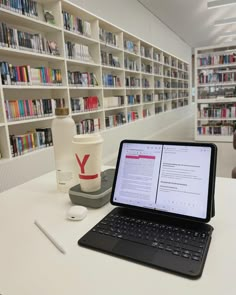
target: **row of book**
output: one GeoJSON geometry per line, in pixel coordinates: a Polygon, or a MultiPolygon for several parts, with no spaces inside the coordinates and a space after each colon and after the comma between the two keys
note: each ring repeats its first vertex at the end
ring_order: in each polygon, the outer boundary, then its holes
{"type": "Polygon", "coordinates": [[[222,73],[220,71],[220,73],[212,71],[203,71],[205,72],[201,72],[198,77],[199,84],[215,83],[228,82],[235,82],[236,80],[236,72],[232,72],[222,73]]]}
{"type": "Polygon", "coordinates": [[[205,107],[199,110],[198,113],[198,117],[201,118],[236,118],[236,104],[231,104],[227,105],[223,104],[224,105],[213,105],[209,107],[205,107]]]}
{"type": "Polygon", "coordinates": [[[66,56],[71,59],[74,59],[86,62],[94,62],[89,51],[89,47],[87,45],[75,43],[70,41],[66,41],[65,44],[65,48],[66,56]]]}
{"type": "Polygon", "coordinates": [[[154,64],[153,71],[154,74],[157,75],[162,75],[162,67],[156,64],[154,64]]]}
{"type": "Polygon", "coordinates": [[[135,71],[139,71],[139,61],[137,60],[130,59],[129,57],[125,57],[124,62],[125,69],[135,71]]]}
{"type": "Polygon", "coordinates": [[[93,87],[98,86],[98,82],[94,73],[85,72],[75,71],[68,71],[68,81],[69,85],[75,85],[83,87],[93,87]]]}
{"type": "Polygon", "coordinates": [[[16,84],[23,85],[46,85],[44,84],[51,85],[62,85],[62,75],[60,69],[54,69],[46,67],[38,67],[34,68],[28,65],[15,66],[4,61],[0,62],[0,70],[2,82],[3,85],[12,85],[16,84]]]}
{"type": "Polygon", "coordinates": [[[171,61],[171,66],[173,67],[177,67],[177,61],[173,59],[171,61]]]}
{"type": "Polygon", "coordinates": [[[187,97],[189,96],[189,93],[186,91],[179,91],[178,94],[179,99],[180,98],[187,97]]]}
{"type": "Polygon", "coordinates": [[[156,79],[154,81],[154,88],[163,88],[164,87],[164,83],[160,80],[156,79]]]}
{"type": "Polygon", "coordinates": [[[120,67],[120,64],[119,57],[114,55],[114,54],[106,52],[106,51],[101,50],[101,61],[103,65],[105,65],[115,67],[120,67]]]}
{"type": "Polygon", "coordinates": [[[178,72],[174,70],[171,70],[171,76],[172,78],[176,78],[177,80],[178,76],[178,72]]]}
{"type": "Polygon", "coordinates": [[[144,46],[140,46],[140,53],[142,57],[149,58],[151,59],[152,57],[152,53],[151,48],[148,48],[144,46]]]}
{"type": "Polygon", "coordinates": [[[151,113],[149,109],[143,109],[142,114],[144,119],[145,118],[149,116],[151,116],[151,113]]]}
{"type": "MultiPolygon", "coordinates": [[[[171,108],[173,109],[177,108],[177,101],[172,101],[171,104],[171,108]]],[[[179,106],[183,106],[183,105],[182,101],[180,105],[179,103],[179,106]]]]}
{"type": "Polygon", "coordinates": [[[180,62],[178,64],[178,69],[182,71],[186,71],[187,73],[188,69],[188,65],[180,62]]]}
{"type": "Polygon", "coordinates": [[[170,88],[170,82],[165,80],[163,81],[164,87],[165,88],[170,88]]]}
{"type": "Polygon", "coordinates": [[[138,46],[135,42],[128,40],[124,40],[124,49],[132,53],[137,54],[138,54],[138,46]]]}
{"type": "Polygon", "coordinates": [[[126,87],[138,87],[142,86],[140,84],[140,78],[127,76],[125,78],[125,83],[126,87]]]}
{"type": "Polygon", "coordinates": [[[199,57],[197,61],[198,66],[216,65],[223,64],[228,64],[235,63],[236,61],[236,53],[231,53],[229,54],[222,54],[210,55],[203,57],[199,57]]]}
{"type": "Polygon", "coordinates": [[[149,79],[145,78],[142,78],[142,87],[145,88],[150,88],[151,86],[149,79]]]}
{"type": "Polygon", "coordinates": [[[96,118],[90,119],[91,118],[82,120],[78,123],[76,123],[76,126],[77,134],[88,134],[96,132],[99,132],[100,128],[100,118],[96,118]]]}
{"type": "Polygon", "coordinates": [[[104,42],[105,43],[113,46],[118,47],[118,35],[114,33],[107,31],[104,29],[100,27],[99,28],[99,37],[100,41],[104,42]]]}
{"type": "Polygon", "coordinates": [[[126,98],[127,96],[127,101],[128,105],[139,104],[141,101],[141,96],[138,94],[134,95],[127,95],[126,98]]]}
{"type": "Polygon", "coordinates": [[[12,1],[6,0],[0,0],[0,7],[11,10],[18,13],[32,17],[38,17],[38,12],[37,1],[29,0],[16,0],[12,1]]]}
{"type": "Polygon", "coordinates": [[[65,29],[76,33],[80,35],[83,35],[87,37],[91,37],[92,33],[91,30],[91,26],[90,22],[89,22],[71,14],[65,11],[62,11],[64,27],[65,29]]]}
{"type": "Polygon", "coordinates": [[[197,127],[198,136],[199,135],[219,135],[228,136],[233,135],[234,129],[234,123],[227,123],[223,122],[219,125],[214,124],[214,122],[207,124],[197,127]]]}
{"type": "Polygon", "coordinates": [[[167,77],[171,77],[171,71],[169,69],[165,68],[164,67],[163,74],[163,75],[167,77]]]}
{"type": "Polygon", "coordinates": [[[212,88],[212,86],[209,90],[209,87],[203,88],[199,88],[198,93],[198,95],[199,99],[203,99],[216,98],[220,98],[224,97],[225,98],[229,98],[236,97],[236,86],[234,87],[228,87],[230,88],[222,87],[212,88]]]}
{"type": "Polygon", "coordinates": [[[121,81],[120,77],[119,77],[115,75],[103,73],[102,78],[104,88],[105,87],[121,87],[121,81]]]}
{"type": "Polygon", "coordinates": [[[157,114],[163,112],[163,109],[162,105],[156,105],[155,108],[155,114],[157,114]]]}
{"type": "Polygon", "coordinates": [[[170,57],[169,56],[165,56],[164,54],[163,59],[163,61],[165,65],[170,65],[170,57]]]}
{"type": "Polygon", "coordinates": [[[158,52],[154,51],[153,53],[153,57],[154,61],[161,62],[161,54],[158,52]]]}
{"type": "Polygon", "coordinates": [[[124,105],[124,96],[113,96],[111,97],[105,97],[103,101],[103,107],[106,108],[119,107],[123,105],[124,105]]]}
{"type": "Polygon", "coordinates": [[[11,151],[13,157],[19,156],[35,150],[38,149],[45,148],[45,147],[53,145],[52,135],[51,128],[38,128],[34,130],[36,131],[30,131],[24,134],[20,135],[10,135],[10,139],[11,151]]]}
{"type": "Polygon", "coordinates": [[[188,80],[188,73],[184,72],[178,72],[178,74],[177,78],[181,79],[188,80]]]}
{"type": "Polygon", "coordinates": [[[188,83],[184,82],[184,83],[180,81],[179,81],[177,85],[177,88],[188,88],[188,83]]]}
{"type": "Polygon", "coordinates": [[[127,121],[130,122],[135,121],[139,119],[139,116],[137,111],[128,111],[127,114],[127,121]]]}
{"type": "Polygon", "coordinates": [[[125,124],[126,122],[125,114],[122,112],[120,112],[113,115],[110,115],[105,117],[105,124],[106,128],[110,128],[119,126],[125,124]]]}
{"type": "Polygon", "coordinates": [[[152,102],[153,100],[153,94],[150,94],[146,93],[144,94],[143,95],[143,100],[144,104],[146,102],[152,102]]]}
{"type": "Polygon", "coordinates": [[[12,121],[19,120],[36,118],[41,117],[51,116],[55,113],[55,109],[58,105],[56,99],[49,99],[45,98],[43,99],[27,99],[9,100],[5,100],[5,105],[6,117],[8,121],[12,121]]]}
{"type": "Polygon", "coordinates": [[[164,99],[164,93],[155,93],[153,97],[154,102],[161,101],[165,100],[164,99]]]}
{"type": "Polygon", "coordinates": [[[141,63],[141,71],[145,73],[152,73],[152,65],[143,63],[141,63]]]}
{"type": "Polygon", "coordinates": [[[72,112],[79,112],[90,111],[98,109],[99,105],[99,100],[97,96],[90,96],[88,97],[75,97],[71,98],[71,106],[72,112]]]}
{"type": "Polygon", "coordinates": [[[39,33],[31,33],[23,31],[17,29],[12,27],[5,23],[0,23],[0,46],[4,47],[7,46],[7,47],[17,49],[31,51],[38,53],[54,55],[59,56],[60,54],[57,44],[55,40],[50,40],[46,38],[39,33]]]}
{"type": "Polygon", "coordinates": [[[160,93],[154,94],[154,96],[153,100],[156,101],[160,101],[167,100],[176,99],[178,98],[178,94],[175,92],[163,92],[165,93],[160,93]]]}

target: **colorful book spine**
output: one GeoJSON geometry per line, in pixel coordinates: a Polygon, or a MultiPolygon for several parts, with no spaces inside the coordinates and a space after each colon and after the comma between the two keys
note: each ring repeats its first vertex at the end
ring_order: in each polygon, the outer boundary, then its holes
{"type": "Polygon", "coordinates": [[[15,85],[13,84],[20,85],[55,85],[59,86],[62,85],[62,75],[60,69],[54,69],[45,67],[41,67],[33,68],[28,65],[14,66],[3,60],[0,64],[0,69],[2,84],[5,85],[15,85]]]}
{"type": "Polygon", "coordinates": [[[88,134],[100,131],[100,118],[94,118],[92,119],[88,118],[90,119],[85,119],[80,121],[80,122],[76,124],[77,134],[88,134]]]}
{"type": "Polygon", "coordinates": [[[67,30],[72,31],[80,35],[83,35],[87,37],[91,37],[92,34],[91,29],[91,25],[89,21],[85,20],[82,19],[69,13],[65,11],[62,11],[63,17],[64,28],[67,30]]]}
{"type": "Polygon", "coordinates": [[[40,128],[42,129],[37,129],[34,131],[19,135],[10,135],[10,142],[12,154],[13,157],[19,156],[35,150],[50,146],[53,144],[52,139],[52,135],[51,128],[40,128]]]}
{"type": "Polygon", "coordinates": [[[27,99],[9,100],[5,100],[5,108],[6,116],[8,121],[14,121],[18,120],[35,119],[41,117],[53,116],[55,113],[55,109],[58,105],[59,107],[64,106],[64,100],[63,98],[63,103],[61,103],[61,99],[51,99],[45,98],[43,99],[27,99]]]}
{"type": "Polygon", "coordinates": [[[76,113],[77,112],[90,111],[97,110],[99,106],[99,100],[97,96],[91,96],[87,97],[75,97],[71,98],[71,106],[72,112],[76,113]]]}

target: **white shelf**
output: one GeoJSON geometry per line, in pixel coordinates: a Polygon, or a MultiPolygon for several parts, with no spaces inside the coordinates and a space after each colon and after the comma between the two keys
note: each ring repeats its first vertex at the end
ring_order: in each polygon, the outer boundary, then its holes
{"type": "Polygon", "coordinates": [[[123,73],[124,69],[120,67],[109,66],[107,65],[102,65],[102,68],[106,70],[111,70],[112,72],[117,71],[122,71],[123,73]]]}
{"type": "Polygon", "coordinates": [[[95,67],[100,67],[100,64],[97,64],[93,62],[88,62],[84,61],[77,59],[79,60],[74,59],[66,58],[67,63],[70,64],[75,64],[88,66],[95,67]]]}
{"type": "Polygon", "coordinates": [[[71,39],[75,41],[76,42],[83,43],[84,45],[99,44],[99,41],[95,39],[81,35],[81,34],[66,30],[67,29],[64,29],[64,33],[65,39],[71,39]]]}
{"type": "Polygon", "coordinates": [[[0,46],[0,55],[4,55],[5,56],[23,58],[24,56],[28,58],[34,58],[51,61],[56,61],[54,62],[60,61],[64,62],[64,58],[59,56],[51,55],[37,52],[32,50],[31,52],[29,49],[29,51],[21,49],[5,47],[0,46]]]}
{"type": "Polygon", "coordinates": [[[90,114],[101,112],[104,110],[100,109],[96,109],[94,110],[89,110],[78,112],[72,112],[71,115],[74,116],[78,116],[90,114]]]}
{"type": "Polygon", "coordinates": [[[40,89],[41,90],[65,90],[68,88],[64,86],[56,86],[52,85],[48,86],[44,85],[2,85],[3,90],[5,89],[9,89],[9,90],[13,89],[26,90],[36,90],[40,89]]]}
{"type": "Polygon", "coordinates": [[[197,135],[196,134],[195,139],[199,141],[216,142],[232,142],[232,136],[218,135],[197,135]]]}
{"type": "Polygon", "coordinates": [[[201,70],[213,69],[218,68],[225,68],[236,67],[236,63],[232,63],[228,64],[219,64],[211,65],[199,66],[198,68],[199,72],[201,70]]]}
{"type": "Polygon", "coordinates": [[[226,97],[218,97],[216,98],[202,99],[198,99],[198,103],[206,104],[217,103],[229,103],[236,102],[236,97],[224,98],[226,97]]]}
{"type": "Polygon", "coordinates": [[[111,52],[115,52],[120,51],[118,52],[123,52],[123,49],[112,45],[111,44],[100,41],[100,45],[101,49],[108,49],[106,50],[110,49],[111,52]]]}
{"type": "Polygon", "coordinates": [[[105,112],[113,110],[125,109],[127,107],[124,105],[120,106],[112,107],[108,108],[104,108],[104,110],[105,112]]]}
{"type": "Polygon", "coordinates": [[[135,58],[135,57],[140,58],[140,55],[130,51],[124,49],[124,53],[125,55],[129,55],[135,58]]]}
{"type": "Polygon", "coordinates": [[[236,119],[232,117],[225,117],[231,115],[234,107],[233,105],[236,101],[236,97],[227,97],[221,95],[225,88],[231,88],[233,93],[236,85],[236,81],[218,82],[201,84],[199,81],[199,75],[204,75],[204,77],[214,71],[216,74],[232,74],[236,73],[236,62],[233,56],[227,57],[228,60],[233,61],[232,63],[199,66],[199,58],[206,58],[210,57],[230,55],[231,54],[236,53],[236,46],[230,46],[230,51],[228,46],[221,45],[214,47],[214,46],[195,49],[195,63],[196,67],[195,72],[195,83],[196,87],[195,100],[196,113],[195,122],[195,128],[196,132],[195,139],[202,141],[215,141],[228,142],[232,141],[232,135],[236,119]],[[212,115],[214,110],[217,110],[217,115],[223,117],[198,117],[197,114],[202,115],[212,115]],[[212,95],[216,95],[213,91],[218,91],[217,88],[221,88],[220,96],[216,97],[210,97],[212,95]],[[210,133],[214,132],[223,134],[211,135],[199,135],[199,133],[206,133],[210,133]],[[213,124],[210,126],[205,126],[210,120],[213,124]],[[208,97],[210,98],[201,99],[198,97],[208,97]],[[231,124],[223,123],[226,121],[231,124]],[[222,122],[222,126],[218,124],[222,122]]]}
{"type": "Polygon", "coordinates": [[[23,123],[27,124],[29,123],[42,121],[51,120],[56,117],[52,115],[53,116],[46,116],[31,118],[27,119],[29,118],[23,118],[16,120],[10,120],[7,122],[9,127],[10,126],[21,124],[25,124],[23,123]]]}
{"type": "MultiPolygon", "coordinates": [[[[9,23],[11,27],[27,32],[39,33],[48,40],[56,40],[61,56],[49,55],[18,48],[0,47],[0,61],[5,61],[13,65],[29,65],[33,67],[52,67],[61,71],[63,85],[29,85],[25,84],[11,85],[0,85],[0,106],[4,108],[5,100],[34,99],[64,99],[66,107],[69,107],[70,114],[77,124],[82,120],[99,118],[102,132],[119,127],[124,128],[129,124],[142,120],[146,120],[155,115],[155,103],[164,110],[164,104],[170,112],[172,108],[171,102],[177,100],[142,102],[145,94],[153,95],[161,92],[182,91],[190,92],[188,88],[168,88],[164,87],[154,88],[154,81],[158,79],[162,81],[181,80],[189,83],[189,79],[182,79],[141,71],[141,64],[159,67],[163,74],[164,67],[170,71],[174,69],[179,76],[183,72],[190,73],[183,68],[189,66],[186,62],[121,29],[72,3],[66,0],[41,0],[37,2],[40,8],[39,17],[34,18],[0,7],[1,22],[9,23]],[[63,23],[62,10],[90,23],[91,34],[84,35],[78,32],[67,30],[63,23]],[[72,85],[68,83],[68,71],[76,71],[94,73],[99,86],[84,87],[80,85],[72,85]],[[95,96],[99,97],[99,108],[81,112],[72,112],[71,103],[71,98],[95,96]],[[88,48],[89,54],[94,62],[67,58],[69,48],[65,49],[65,42],[69,42],[82,45],[83,50],[88,48]],[[130,75],[141,79],[145,77],[150,83],[150,88],[138,87],[125,87],[125,79],[130,75]],[[121,67],[113,67],[101,64],[101,50],[118,57],[121,67]],[[106,127],[105,116],[115,115],[119,113],[124,113],[126,123],[118,126],[106,127]],[[119,77],[122,87],[106,87],[102,85],[104,73],[119,77]],[[116,36],[118,47],[99,40],[100,28],[116,36]],[[114,96],[122,96],[124,105],[108,108],[103,107],[105,98],[114,96]],[[44,22],[43,9],[52,10],[55,20],[55,25],[44,22]],[[131,62],[137,63],[139,71],[124,69],[124,61],[125,57],[131,62]],[[124,41],[133,41],[137,49],[137,54],[124,49],[124,41]],[[127,95],[137,96],[142,103],[127,105],[127,95]],[[150,49],[152,58],[141,56],[140,51],[141,46],[150,49]],[[139,119],[129,122],[127,116],[130,111],[138,112],[139,119]],[[167,65],[163,63],[164,55],[170,63],[174,61],[176,66],[167,65]],[[150,115],[143,119],[143,109],[149,109],[150,115]],[[157,55],[160,60],[154,60],[157,55]]],[[[1,114],[0,133],[1,150],[3,154],[3,159],[11,159],[11,146],[9,134],[23,134],[29,130],[37,128],[49,128],[54,115],[49,116],[29,118],[7,121],[6,110],[3,109],[1,114]]]]}
{"type": "Polygon", "coordinates": [[[232,118],[233,117],[222,117],[216,118],[214,117],[200,118],[198,116],[197,121],[236,121],[236,117],[232,118]]]}
{"type": "Polygon", "coordinates": [[[1,20],[4,23],[6,19],[9,23],[17,24],[19,26],[30,27],[30,29],[33,29],[38,30],[38,29],[40,25],[40,31],[45,32],[61,32],[62,28],[56,26],[45,22],[46,21],[41,21],[40,19],[31,17],[24,15],[18,13],[8,9],[4,9],[4,8],[0,6],[0,10],[1,20]]]}
{"type": "Polygon", "coordinates": [[[74,85],[70,85],[67,87],[71,90],[101,90],[104,88],[100,86],[99,86],[95,87],[97,86],[85,87],[81,86],[77,85],[79,86],[74,85]]]}
{"type": "Polygon", "coordinates": [[[225,87],[230,86],[234,86],[236,85],[236,81],[234,82],[227,82],[215,83],[199,84],[198,83],[198,87],[214,87],[221,86],[225,87]]]}
{"type": "Polygon", "coordinates": [[[126,68],[124,69],[126,73],[137,74],[141,75],[140,74],[140,71],[138,71],[127,69],[126,68]]]}
{"type": "Polygon", "coordinates": [[[141,103],[136,103],[138,104],[129,104],[128,103],[127,108],[135,107],[137,107],[141,106],[141,103]]]}
{"type": "Polygon", "coordinates": [[[124,90],[127,88],[121,87],[111,87],[103,86],[103,89],[104,91],[109,90],[124,90]]]}

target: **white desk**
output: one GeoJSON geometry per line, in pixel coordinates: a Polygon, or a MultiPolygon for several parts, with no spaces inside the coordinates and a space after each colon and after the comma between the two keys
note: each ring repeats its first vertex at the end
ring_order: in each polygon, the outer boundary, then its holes
{"type": "Polygon", "coordinates": [[[114,257],[77,246],[77,240],[111,210],[113,206],[109,204],[100,209],[90,209],[87,218],[79,222],[66,220],[65,215],[66,211],[71,205],[69,197],[56,191],[55,174],[52,172],[22,185],[0,194],[0,295],[70,295],[74,294],[85,295],[107,295],[182,294],[198,295],[203,294],[236,295],[236,218],[235,214],[236,204],[236,181],[231,179],[218,178],[216,185],[216,217],[212,219],[211,223],[214,227],[213,237],[202,277],[197,280],[191,280],[114,257]],[[55,248],[52,244],[39,230],[34,224],[35,219],[42,223],[46,228],[65,249],[67,253],[64,255],[55,248]]]}

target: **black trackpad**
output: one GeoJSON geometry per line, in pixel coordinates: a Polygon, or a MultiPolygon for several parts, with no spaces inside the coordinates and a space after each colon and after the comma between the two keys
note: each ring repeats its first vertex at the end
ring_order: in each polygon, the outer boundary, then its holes
{"type": "Polygon", "coordinates": [[[147,252],[147,247],[146,247],[143,245],[127,241],[123,241],[121,240],[113,247],[112,251],[113,253],[121,256],[128,257],[133,259],[137,259],[139,261],[144,261],[148,262],[152,261],[153,257],[156,252],[156,250],[155,249],[150,247],[147,252]]]}

